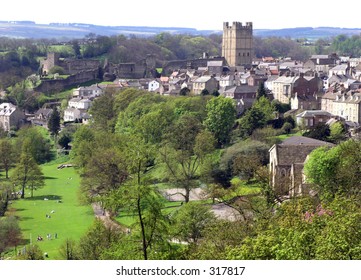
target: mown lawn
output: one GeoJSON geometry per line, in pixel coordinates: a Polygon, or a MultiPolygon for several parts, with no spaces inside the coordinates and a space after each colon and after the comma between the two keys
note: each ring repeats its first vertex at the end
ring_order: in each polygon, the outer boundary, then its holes
{"type": "Polygon", "coordinates": [[[77,241],[86,231],[90,226],[94,220],[94,214],[91,206],[86,206],[80,205],[78,198],[78,193],[80,180],[78,175],[73,168],[56,169],[59,164],[42,165],[43,172],[46,178],[45,183],[45,187],[34,191],[34,197],[30,198],[30,191],[26,191],[25,199],[16,200],[10,207],[12,208],[10,212],[19,217],[19,224],[22,230],[23,236],[27,244],[31,243],[39,245],[41,250],[48,253],[50,259],[61,259],[59,252],[60,246],[69,238],[77,241]],[[44,241],[37,241],[37,236],[41,236],[44,241]],[[47,234],[51,234],[51,239],[47,239],[47,234]],[[45,216],[50,214],[51,218],[45,216]],[[54,237],[57,233],[57,238],[54,237]]]}

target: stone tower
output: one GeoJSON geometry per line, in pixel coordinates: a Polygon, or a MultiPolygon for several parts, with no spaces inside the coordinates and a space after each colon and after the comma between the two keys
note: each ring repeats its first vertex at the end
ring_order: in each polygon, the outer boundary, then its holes
{"type": "Polygon", "coordinates": [[[253,56],[253,31],[252,22],[247,22],[244,27],[241,22],[233,22],[231,26],[227,21],[223,25],[222,55],[227,62],[229,66],[251,65],[253,56]]]}

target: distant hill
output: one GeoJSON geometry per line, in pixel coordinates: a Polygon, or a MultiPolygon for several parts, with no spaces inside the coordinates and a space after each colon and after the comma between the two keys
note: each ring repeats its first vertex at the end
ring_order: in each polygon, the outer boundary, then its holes
{"type": "MultiPolygon", "coordinates": [[[[0,21],[0,36],[20,38],[46,38],[67,39],[82,38],[91,33],[108,36],[122,34],[126,36],[132,35],[141,36],[152,36],[164,32],[175,34],[206,35],[214,33],[221,33],[221,30],[198,30],[194,28],[164,27],[130,26],[103,26],[79,23],[72,23],[64,24],[60,23],[42,24],[37,24],[31,21],[0,21]]],[[[332,37],[340,34],[353,35],[357,35],[361,34],[361,28],[356,28],[352,29],[348,28],[318,27],[317,28],[307,27],[299,27],[299,28],[273,29],[254,29],[254,36],[266,37],[275,36],[282,37],[315,39],[325,37],[332,37]]]]}

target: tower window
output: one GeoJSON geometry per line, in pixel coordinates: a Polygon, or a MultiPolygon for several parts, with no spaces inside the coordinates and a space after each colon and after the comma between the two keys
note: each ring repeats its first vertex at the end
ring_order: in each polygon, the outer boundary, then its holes
{"type": "Polygon", "coordinates": [[[239,56],[241,56],[240,52],[238,55],[239,56]]]}

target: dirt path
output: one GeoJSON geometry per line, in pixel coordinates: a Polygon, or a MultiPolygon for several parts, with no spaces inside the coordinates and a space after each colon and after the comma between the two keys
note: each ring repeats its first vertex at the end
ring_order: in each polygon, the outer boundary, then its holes
{"type": "Polygon", "coordinates": [[[127,229],[123,227],[118,223],[116,221],[112,220],[108,212],[103,209],[99,204],[100,203],[93,203],[92,205],[94,213],[96,217],[97,218],[103,221],[104,225],[108,228],[116,230],[121,230],[125,232],[127,231],[127,229]]]}

